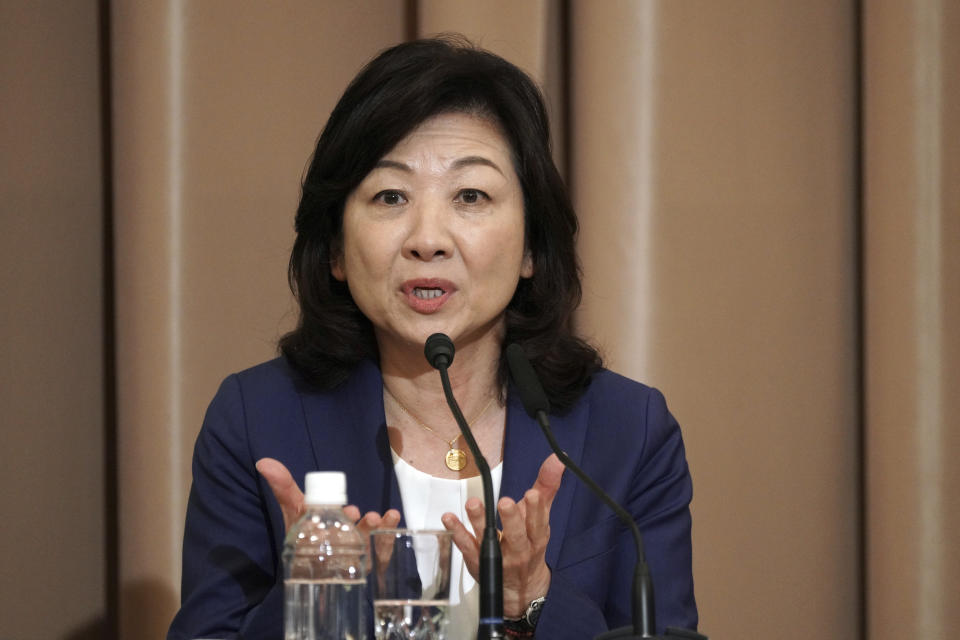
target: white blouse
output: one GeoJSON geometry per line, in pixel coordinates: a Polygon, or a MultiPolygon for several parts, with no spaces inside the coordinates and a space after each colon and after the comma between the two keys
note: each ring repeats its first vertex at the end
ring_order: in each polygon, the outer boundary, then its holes
{"type": "MultiPolygon", "coordinates": [[[[463,506],[471,496],[483,500],[482,480],[480,476],[464,479],[449,479],[434,477],[415,468],[391,450],[400,491],[406,525],[409,529],[444,529],[440,519],[443,513],[451,512],[456,515],[472,533],[472,526],[463,506]]],[[[452,640],[475,640],[479,617],[479,588],[465,567],[461,553],[454,544],[452,554],[450,607],[447,639],[452,640]]],[[[502,462],[491,470],[493,484],[494,502],[498,500],[502,475],[502,462]]]]}

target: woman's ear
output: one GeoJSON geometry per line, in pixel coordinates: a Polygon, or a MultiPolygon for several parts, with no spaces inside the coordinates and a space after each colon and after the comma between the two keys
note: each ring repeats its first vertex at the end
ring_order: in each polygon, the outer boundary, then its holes
{"type": "Polygon", "coordinates": [[[532,252],[526,248],[521,265],[520,276],[523,278],[531,278],[534,274],[534,264],[532,252]]]}
{"type": "Polygon", "coordinates": [[[343,263],[343,253],[340,249],[332,250],[332,255],[330,263],[330,271],[335,279],[341,282],[346,282],[346,274],[343,263]]]}

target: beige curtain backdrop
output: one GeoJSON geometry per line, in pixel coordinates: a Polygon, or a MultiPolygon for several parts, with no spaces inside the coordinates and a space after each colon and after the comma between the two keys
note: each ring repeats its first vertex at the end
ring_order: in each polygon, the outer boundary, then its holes
{"type": "Polygon", "coordinates": [[[952,452],[960,450],[956,392],[960,373],[960,210],[960,6],[947,0],[758,2],[748,0],[498,1],[127,0],[72,2],[0,0],[2,282],[0,418],[5,437],[0,460],[6,523],[0,530],[0,638],[162,638],[179,601],[179,557],[193,443],[207,404],[223,376],[273,356],[276,340],[296,318],[284,275],[301,175],[326,117],[350,77],[380,48],[419,35],[456,30],[529,70],[546,91],[557,140],[555,151],[580,213],[585,292],[579,327],[602,348],[610,367],[661,388],[683,427],[694,481],[694,563],[702,630],[714,638],[940,639],[960,632],[960,559],[949,537],[960,525],[952,452]]]}

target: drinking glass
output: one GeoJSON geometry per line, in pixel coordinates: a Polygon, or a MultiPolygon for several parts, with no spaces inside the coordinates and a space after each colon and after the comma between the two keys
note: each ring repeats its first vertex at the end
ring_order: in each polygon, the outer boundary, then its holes
{"type": "Polygon", "coordinates": [[[371,533],[372,578],[370,582],[373,593],[375,635],[377,640],[442,640],[446,639],[450,591],[452,535],[449,531],[433,530],[381,529],[371,533]]]}

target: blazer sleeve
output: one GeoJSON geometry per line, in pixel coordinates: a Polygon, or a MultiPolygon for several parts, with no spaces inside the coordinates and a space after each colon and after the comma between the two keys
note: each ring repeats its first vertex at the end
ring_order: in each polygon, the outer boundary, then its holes
{"type": "MultiPolygon", "coordinates": [[[[603,445],[597,445],[604,453],[585,462],[584,469],[596,478],[633,517],[641,532],[654,584],[656,623],[658,635],[668,626],[696,629],[698,619],[693,589],[690,504],[692,497],[692,485],[679,426],[667,409],[663,396],[656,390],[644,387],[645,402],[628,403],[637,410],[631,418],[609,414],[603,418],[628,423],[623,441],[615,434],[603,445]],[[611,471],[622,464],[629,468],[624,471],[611,471]]],[[[536,631],[536,637],[556,640],[593,637],[605,631],[632,624],[632,578],[636,558],[632,533],[604,506],[594,513],[590,525],[566,536],[559,559],[552,569],[551,585],[536,631]]],[[[600,502],[585,487],[577,492],[585,501],[600,502]]]]}
{"type": "Polygon", "coordinates": [[[193,480],[188,502],[183,547],[181,606],[168,632],[167,640],[188,640],[194,638],[280,638],[282,626],[282,575],[278,575],[278,534],[273,527],[264,494],[266,487],[257,474],[249,446],[242,391],[238,377],[234,375],[224,381],[208,409],[196,443],[192,464],[193,480]]]}

